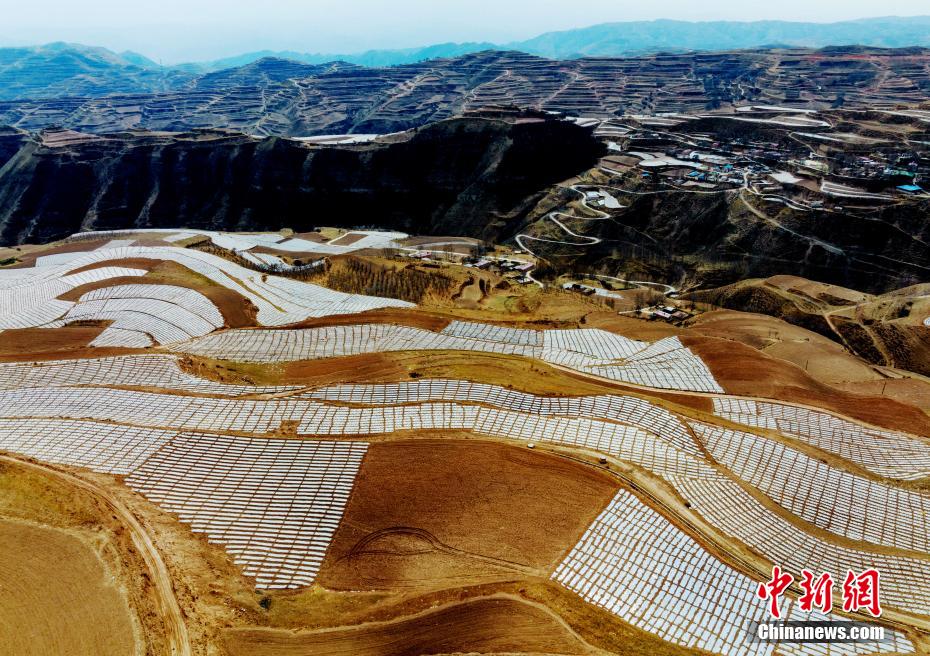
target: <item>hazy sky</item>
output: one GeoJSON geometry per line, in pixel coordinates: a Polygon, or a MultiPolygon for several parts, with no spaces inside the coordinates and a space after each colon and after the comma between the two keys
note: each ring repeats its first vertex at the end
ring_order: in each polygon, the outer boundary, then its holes
{"type": "Polygon", "coordinates": [[[685,20],[751,20],[768,19],[830,21],[885,15],[913,16],[930,13],[928,0],[775,0],[663,0],[659,3],[636,0],[255,0],[161,0],[157,2],[134,0],[0,0],[0,45],[30,45],[55,41],[67,41],[104,46],[118,51],[131,49],[167,63],[211,59],[262,49],[334,53],[352,53],[374,48],[402,48],[451,41],[482,41],[505,42],[529,38],[543,32],[581,27],[603,22],[675,18],[685,20]]]}

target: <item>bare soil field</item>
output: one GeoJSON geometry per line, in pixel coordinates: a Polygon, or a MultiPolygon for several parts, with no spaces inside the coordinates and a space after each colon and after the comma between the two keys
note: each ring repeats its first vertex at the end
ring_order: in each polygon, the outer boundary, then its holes
{"type": "Polygon", "coordinates": [[[297,238],[315,242],[318,243],[324,243],[328,240],[325,236],[318,232],[304,232],[300,233],[295,233],[292,238],[297,238]]]}
{"type": "Polygon", "coordinates": [[[481,245],[483,242],[477,239],[467,237],[455,236],[411,236],[401,241],[402,245],[416,247],[437,244],[442,244],[441,249],[446,251],[448,246],[452,246],[454,241],[458,245],[471,247],[481,245]]]}
{"type": "Polygon", "coordinates": [[[386,308],[356,314],[336,315],[308,319],[288,327],[291,328],[308,328],[324,326],[369,324],[382,323],[421,328],[438,332],[443,330],[452,320],[435,312],[428,312],[417,309],[393,308],[386,308]]]}
{"type": "Polygon", "coordinates": [[[414,616],[393,621],[363,625],[349,628],[297,633],[271,629],[236,629],[225,632],[225,644],[230,656],[281,656],[323,654],[334,656],[344,655],[375,656],[417,656],[421,654],[464,653],[532,653],[587,654],[593,651],[580,640],[555,616],[544,608],[516,599],[497,597],[455,603],[414,616]]]}
{"type": "Polygon", "coordinates": [[[136,349],[116,348],[92,348],[87,345],[104,330],[104,326],[85,326],[75,325],[55,329],[35,328],[3,330],[0,340],[0,361],[15,362],[94,357],[104,357],[110,355],[122,355],[141,351],[136,349]]]}
{"type": "Polygon", "coordinates": [[[883,379],[869,364],[852,355],[836,342],[816,333],[767,315],[726,310],[716,310],[697,317],[690,325],[689,333],[736,340],[774,357],[785,360],[806,369],[811,376],[827,384],[833,384],[845,381],[867,381],[883,379]]]}
{"type": "Polygon", "coordinates": [[[15,590],[12,599],[0,601],[0,605],[26,599],[29,605],[21,610],[5,605],[0,620],[28,610],[45,623],[35,637],[38,647],[49,647],[43,651],[8,649],[5,640],[20,640],[20,637],[9,637],[6,627],[0,629],[0,653],[83,654],[159,654],[169,652],[165,621],[143,558],[135,546],[130,533],[103,498],[71,483],[54,468],[38,467],[3,457],[0,464],[0,588],[15,590]],[[60,651],[49,640],[67,641],[69,631],[82,644],[69,645],[64,641],[60,651]],[[12,563],[16,568],[8,574],[5,564],[12,563]],[[98,629],[108,634],[98,638],[98,629]]]}
{"type": "Polygon", "coordinates": [[[91,251],[107,243],[108,239],[93,240],[61,243],[56,245],[42,246],[25,245],[20,247],[0,248],[0,260],[10,257],[16,258],[19,262],[6,268],[30,268],[34,266],[38,257],[57,254],[91,251]]]}
{"type": "MultiPolygon", "coordinates": [[[[266,627],[280,629],[273,632],[263,630],[260,638],[278,644],[289,636],[300,636],[301,632],[329,628],[339,631],[347,627],[399,621],[414,616],[422,616],[437,609],[491,597],[519,600],[549,610],[582,641],[604,652],[625,656],[706,656],[707,652],[667,643],[654,635],[634,627],[607,611],[584,602],[580,597],[548,579],[524,578],[515,580],[464,587],[439,589],[427,592],[402,594],[329,592],[317,586],[294,593],[277,594],[270,598],[266,627]]],[[[226,644],[238,638],[237,629],[226,633],[226,644]]],[[[248,646],[255,648],[257,654],[263,654],[257,642],[249,641],[248,646]]],[[[244,634],[260,627],[245,627],[244,634]]]]}
{"type": "Polygon", "coordinates": [[[731,394],[767,398],[815,406],[834,411],[880,427],[911,432],[920,435],[930,435],[930,416],[916,407],[885,396],[870,396],[848,392],[827,386],[815,380],[797,366],[762,354],[738,342],[694,336],[685,336],[682,341],[705,361],[720,384],[731,394]]]}
{"type": "Polygon", "coordinates": [[[115,583],[115,578],[90,545],[65,531],[17,521],[0,520],[0,589],[5,591],[0,597],[0,652],[22,656],[59,654],[73,656],[126,656],[139,653],[130,610],[123,592],[115,583]]]}
{"type": "Polygon", "coordinates": [[[774,357],[797,366],[819,382],[837,389],[858,394],[883,396],[930,411],[930,383],[924,378],[905,371],[877,367],[850,353],[839,344],[821,335],[770,316],[726,310],[716,310],[700,316],[690,326],[689,333],[738,341],[774,357]]]}
{"type": "Polygon", "coordinates": [[[856,304],[868,301],[872,296],[852,289],[810,280],[801,277],[788,275],[778,275],[766,279],[765,283],[776,288],[803,296],[807,296],[820,302],[831,305],[856,304]]]}
{"type": "Polygon", "coordinates": [[[661,321],[649,321],[618,315],[614,312],[594,312],[584,317],[578,327],[585,328],[595,328],[604,330],[633,339],[645,341],[655,341],[667,337],[685,334],[686,330],[674,326],[661,321]]]}
{"type": "Polygon", "coordinates": [[[520,447],[491,443],[420,439],[415,441],[372,444],[367,454],[340,527],[330,547],[318,580],[324,587],[346,590],[373,589],[417,589],[466,585],[530,574],[545,577],[576,541],[619,488],[609,476],[569,461],[520,447]]]}
{"type": "Polygon", "coordinates": [[[356,243],[368,235],[361,233],[356,233],[350,232],[344,234],[328,243],[343,246],[348,246],[356,243]]]}

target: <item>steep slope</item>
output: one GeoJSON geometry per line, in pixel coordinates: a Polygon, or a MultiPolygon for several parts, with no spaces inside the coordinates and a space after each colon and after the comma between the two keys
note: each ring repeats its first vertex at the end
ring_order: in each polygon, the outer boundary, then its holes
{"type": "Polygon", "coordinates": [[[564,189],[553,190],[531,216],[532,220],[514,232],[553,240],[533,242],[533,251],[560,269],[584,270],[641,280],[661,280],[676,284],[685,279],[691,286],[717,287],[749,277],[761,278],[785,273],[878,293],[923,281],[930,258],[930,225],[926,220],[930,202],[922,199],[878,209],[866,214],[844,210],[815,216],[785,207],[768,217],[737,190],[694,193],[686,189],[666,189],[651,194],[646,186],[638,193],[625,194],[615,186],[610,189],[625,207],[608,220],[567,222],[583,239],[566,239],[564,231],[546,217],[548,212],[577,199],[564,189]]]}
{"type": "Polygon", "coordinates": [[[496,236],[508,222],[518,222],[537,195],[548,186],[594,164],[602,148],[589,131],[569,122],[526,117],[512,120],[476,117],[441,122],[421,129],[402,140],[344,148],[322,147],[277,138],[257,139],[234,133],[204,132],[170,136],[141,133],[80,140],[71,134],[63,141],[48,133],[29,139],[0,171],[0,243],[10,244],[53,240],[83,229],[174,226],[246,230],[292,228],[300,230],[322,225],[397,227],[415,233],[496,236]]]}

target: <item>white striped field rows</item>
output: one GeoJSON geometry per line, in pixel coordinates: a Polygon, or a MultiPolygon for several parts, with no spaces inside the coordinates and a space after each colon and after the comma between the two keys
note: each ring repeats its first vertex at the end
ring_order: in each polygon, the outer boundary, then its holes
{"type": "Polygon", "coordinates": [[[324,255],[340,255],[363,249],[386,249],[398,247],[398,242],[408,237],[406,233],[372,230],[356,230],[352,233],[364,236],[351,244],[325,243],[294,237],[286,237],[278,233],[233,233],[185,228],[183,229],[134,229],[78,233],[80,237],[87,239],[140,234],[156,236],[167,242],[181,241],[199,235],[209,237],[214,244],[222,248],[237,251],[241,255],[245,254],[261,257],[259,253],[247,253],[248,250],[258,247],[263,247],[284,252],[306,252],[324,255]]]}
{"type": "Polygon", "coordinates": [[[930,616],[930,561],[882,554],[840,546],[818,538],[798,528],[774,512],[766,508],[736,482],[721,478],[674,477],[674,486],[691,503],[693,508],[713,525],[755,549],[796,576],[805,568],[818,572],[844,573],[849,570],[859,572],[873,567],[881,571],[882,599],[892,607],[930,616]]]}
{"type": "Polygon", "coordinates": [[[39,387],[72,387],[88,385],[149,387],[225,396],[238,396],[252,394],[278,393],[299,388],[292,386],[266,386],[234,385],[216,382],[195,376],[183,371],[180,367],[176,356],[164,354],[142,354],[136,355],[102,358],[19,363],[0,363],[0,389],[12,390],[39,387]]]}
{"type": "Polygon", "coordinates": [[[492,385],[452,379],[430,379],[387,384],[343,384],[325,387],[298,396],[322,400],[367,405],[388,405],[434,401],[447,401],[480,403],[507,410],[538,415],[609,419],[632,424],[661,436],[683,450],[698,454],[699,450],[687,426],[675,415],[662,407],[636,397],[612,395],[577,397],[548,397],[534,395],[492,385]]]}
{"type": "Polygon", "coordinates": [[[930,476],[930,442],[897,432],[868,427],[819,411],[776,403],[735,399],[719,398],[714,400],[714,408],[717,415],[745,425],[774,430],[846,459],[878,475],[903,480],[913,480],[930,476]]]}
{"type": "Polygon", "coordinates": [[[82,295],[78,302],[60,319],[50,323],[46,327],[59,327],[78,320],[103,320],[112,322],[94,342],[93,346],[134,346],[140,343],[139,337],[128,333],[137,333],[149,337],[158,345],[184,341],[207,334],[223,326],[224,321],[218,309],[206,296],[192,289],[166,285],[121,285],[94,290],[82,295]]]}
{"type": "Polygon", "coordinates": [[[164,445],[126,479],[128,485],[162,507],[176,514],[196,532],[205,533],[211,541],[223,545],[247,576],[254,576],[259,588],[292,588],[310,585],[314,580],[332,537],[338,526],[367,446],[363,443],[293,441],[202,435],[180,435],[164,445]]]}
{"type": "Polygon", "coordinates": [[[639,343],[602,330],[534,331],[501,328],[494,326],[454,322],[441,333],[411,327],[382,324],[325,327],[296,330],[232,330],[210,335],[171,347],[176,351],[220,359],[267,363],[326,358],[391,351],[457,350],[533,357],[554,364],[612,379],[650,387],[710,392],[723,392],[706,365],[675,337],[664,339],[652,344],[639,343]]]}
{"type": "Polygon", "coordinates": [[[105,267],[69,275],[70,271],[99,263],[134,258],[172,261],[208,278],[213,282],[242,295],[257,307],[259,323],[275,326],[301,321],[306,318],[359,312],[386,307],[412,307],[409,302],[337,292],[320,286],[252,271],[217,256],[199,251],[174,247],[145,247],[125,246],[88,252],[63,264],[0,272],[0,328],[21,328],[38,326],[62,317],[73,305],[54,298],[77,286],[109,278],[128,275],[144,275],[145,271],[105,267]]]}
{"type": "MultiPolygon", "coordinates": [[[[768,438],[684,420],[660,406],[632,396],[546,397],[461,380],[418,380],[389,384],[343,384],[302,391],[299,387],[230,385],[200,379],[181,370],[175,356],[154,354],[89,360],[0,364],[0,448],[49,461],[127,476],[127,484],[224,548],[260,588],[295,588],[313,583],[344,510],[368,444],[344,439],[405,430],[465,430],[485,436],[582,448],[613,456],[662,476],[710,523],[796,575],[802,567],[839,574],[875,566],[882,572],[883,598],[893,608],[930,615],[930,561],[838,545],[811,534],[771,510],[704,457],[704,448],[719,462],[801,519],[855,540],[925,551],[927,497],[845,473],[768,438]],[[282,439],[266,435],[279,432],[336,439],[282,439]],[[116,388],[112,386],[162,389],[171,393],[116,388]],[[270,392],[277,398],[253,398],[270,392]]],[[[552,576],[584,599],[672,642],[725,654],[818,655],[914,651],[905,637],[891,631],[891,643],[835,646],[746,644],[746,622],[761,618],[766,605],[754,596],[756,583],[712,556],[695,541],[628,493],[619,492],[552,576]]],[[[525,331],[473,324],[453,324],[444,335],[404,328],[403,339],[485,344],[496,352],[543,353],[547,350],[591,361],[641,366],[681,357],[681,347],[666,341],[651,344],[603,338],[599,331],[525,331]]],[[[368,332],[351,325],[348,331],[321,333],[298,348],[323,353],[350,350],[367,335],[382,345],[397,345],[398,333],[385,326],[368,332]]],[[[717,403],[716,412],[765,415],[770,409],[717,403]]],[[[792,421],[820,425],[822,417],[801,414],[792,421]]],[[[792,620],[803,617],[791,601],[784,602],[792,620]]],[[[292,333],[306,338],[308,331],[251,331],[256,334],[292,333]]]]}
{"type": "Polygon", "coordinates": [[[52,463],[87,467],[101,472],[117,474],[128,474],[173,436],[175,432],[143,427],[114,425],[83,421],[52,419],[0,419],[0,450],[17,452],[52,463]]]}
{"type": "Polygon", "coordinates": [[[715,460],[723,464],[741,478],[756,487],[792,513],[824,530],[855,540],[881,545],[930,553],[930,496],[880,483],[832,467],[823,462],[773,440],[745,432],[739,432],[695,422],[692,426],[715,460]]]}
{"type": "MultiPolygon", "coordinates": [[[[785,651],[770,644],[749,642],[749,623],[766,619],[765,604],[755,597],[757,583],[716,559],[690,537],[628,492],[621,490],[596,520],[555,572],[553,578],[588,601],[605,609],[637,627],[656,634],[668,641],[729,656],[784,654],[817,654],[816,645],[795,646],[796,651],[785,651]]],[[[899,634],[892,633],[892,642],[878,646],[879,651],[909,653],[914,649],[908,640],[899,634]]],[[[790,619],[807,619],[791,601],[784,601],[782,609],[790,619]]],[[[854,646],[852,653],[870,653],[877,647],[870,644],[854,646]]]]}
{"type": "Polygon", "coordinates": [[[263,400],[197,397],[94,387],[75,388],[57,387],[16,389],[0,392],[0,417],[59,418],[95,420],[180,431],[231,432],[263,434],[279,431],[286,425],[299,435],[327,435],[340,436],[390,433],[403,430],[465,430],[496,437],[534,441],[545,441],[599,451],[647,468],[664,475],[716,475],[704,464],[689,433],[666,431],[661,412],[649,413],[639,400],[612,396],[612,420],[549,416],[451,402],[430,402],[413,405],[362,408],[336,406],[314,400],[291,397],[263,400]],[[660,418],[652,427],[655,433],[638,425],[640,419],[650,413],[660,418]]]}
{"type": "Polygon", "coordinates": [[[19,269],[0,271],[0,329],[30,328],[42,325],[61,317],[73,307],[74,303],[55,298],[81,285],[117,277],[144,276],[147,271],[122,267],[103,267],[75,274],[67,275],[70,265],[61,267],[49,267],[53,272],[48,271],[44,268],[36,269],[19,269]]]}

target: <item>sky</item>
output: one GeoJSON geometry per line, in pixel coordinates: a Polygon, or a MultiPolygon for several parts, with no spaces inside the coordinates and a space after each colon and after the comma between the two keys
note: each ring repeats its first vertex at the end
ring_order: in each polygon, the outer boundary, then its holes
{"type": "Polygon", "coordinates": [[[165,64],[210,60],[257,50],[293,50],[298,52],[348,54],[371,49],[404,48],[447,42],[486,41],[502,43],[530,38],[544,32],[569,29],[607,22],[670,18],[682,20],[785,20],[825,22],[877,16],[910,16],[930,14],[928,0],[779,0],[773,3],[756,0],[665,0],[656,3],[637,0],[253,0],[134,0],[0,0],[0,46],[18,46],[63,41],[103,46],[116,51],[133,50],[165,64]]]}

